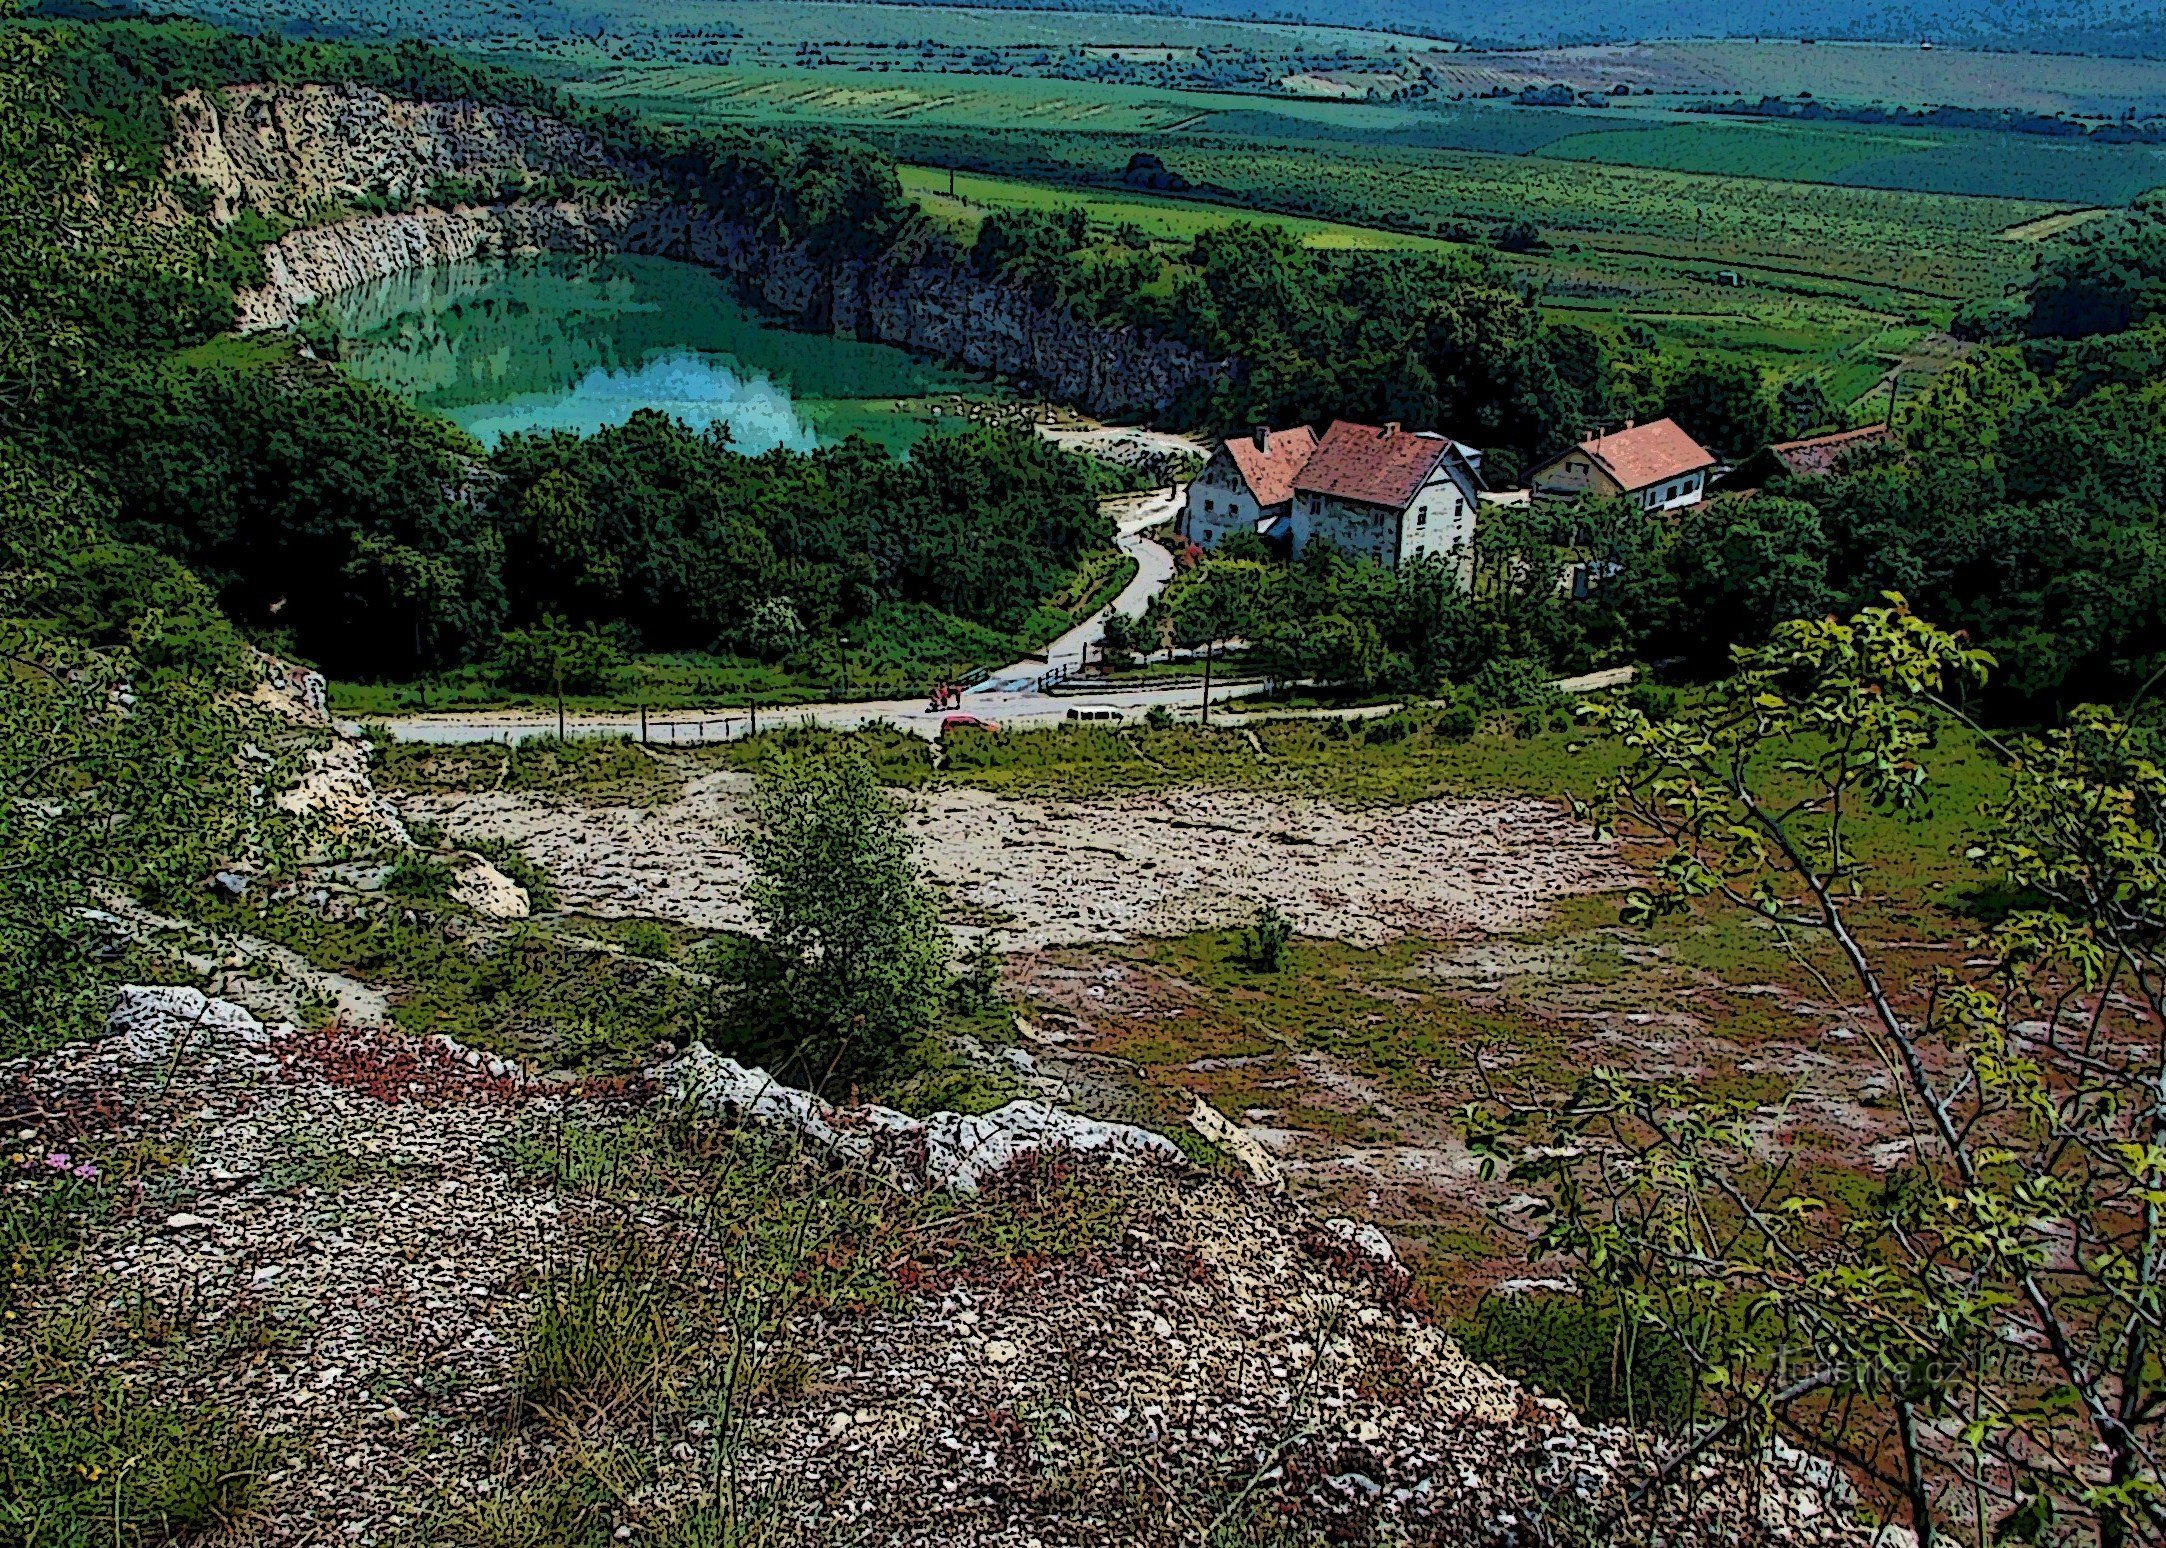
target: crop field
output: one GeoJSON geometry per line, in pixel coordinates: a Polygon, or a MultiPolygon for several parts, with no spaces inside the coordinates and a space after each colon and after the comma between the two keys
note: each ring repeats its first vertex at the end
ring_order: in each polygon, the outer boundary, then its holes
{"type": "Polygon", "coordinates": [[[2139,113],[2166,112],[2166,60],[2063,54],[2017,53],[1859,43],[1727,40],[1591,45],[1571,48],[1437,53],[1425,57],[1454,89],[1472,94],[1559,82],[1581,90],[1607,91],[1618,84],[1660,96],[1793,96],[1806,91],[1826,101],[1918,106],[1945,104],[2110,117],[2132,107],[2139,113]]]}
{"type": "Polygon", "coordinates": [[[1259,216],[1226,206],[1172,197],[1065,188],[1055,185],[972,174],[953,174],[942,168],[904,165],[900,173],[904,188],[928,212],[946,221],[965,242],[972,238],[985,214],[993,210],[1032,209],[1043,211],[1081,205],[1096,226],[1106,230],[1132,225],[1153,241],[1188,242],[1201,232],[1245,220],[1260,220],[1287,230],[1308,246],[1319,250],[1400,251],[1461,251],[1459,245],[1433,237],[1366,226],[1267,213],[1259,216]]]}
{"type": "Polygon", "coordinates": [[[1831,183],[1893,190],[2099,204],[2122,203],[2166,180],[2166,146],[2090,143],[2031,135],[1971,130],[1672,117],[1666,121],[1597,128],[1549,140],[1534,151],[1545,157],[1678,171],[1831,183]]]}

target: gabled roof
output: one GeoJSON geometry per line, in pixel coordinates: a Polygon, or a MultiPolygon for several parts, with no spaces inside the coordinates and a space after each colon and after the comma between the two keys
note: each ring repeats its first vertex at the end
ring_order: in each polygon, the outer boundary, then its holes
{"type": "Polygon", "coordinates": [[[1666,418],[1580,442],[1577,449],[1586,454],[1627,492],[1637,491],[1671,478],[1714,467],[1718,460],[1672,420],[1666,418]]]}
{"type": "Polygon", "coordinates": [[[1395,426],[1377,427],[1336,420],[1318,443],[1316,450],[1294,481],[1295,490],[1403,510],[1448,457],[1465,462],[1478,487],[1478,474],[1464,450],[1451,438],[1432,432],[1408,432],[1395,426]]]}
{"type": "Polygon", "coordinates": [[[1303,425],[1287,430],[1269,431],[1265,447],[1259,447],[1254,435],[1226,440],[1225,448],[1258,505],[1266,507],[1284,503],[1292,498],[1295,477],[1302,471],[1316,449],[1317,439],[1310,427],[1303,425]]]}
{"type": "Polygon", "coordinates": [[[1769,449],[1783,467],[1795,476],[1824,478],[1836,473],[1843,457],[1856,448],[1885,441],[1891,437],[1891,429],[1883,423],[1830,434],[1773,444],[1769,449]]]}

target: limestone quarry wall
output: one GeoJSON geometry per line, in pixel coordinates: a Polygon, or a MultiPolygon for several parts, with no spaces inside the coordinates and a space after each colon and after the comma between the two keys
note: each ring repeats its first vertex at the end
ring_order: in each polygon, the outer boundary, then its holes
{"type": "Polygon", "coordinates": [[[560,122],[519,110],[460,103],[408,103],[362,87],[242,87],[176,98],[168,176],[191,179],[208,194],[211,219],[229,223],[244,210],[306,221],[365,196],[400,205],[423,199],[443,179],[492,182],[505,172],[613,183],[622,193],[590,200],[416,207],[404,212],[305,224],[266,249],[266,283],[239,296],[238,326],[245,332],[290,326],[305,307],[350,288],[412,267],[536,253],[626,252],[695,262],[732,275],[752,302],[798,325],[849,334],[1014,378],[1026,388],[1101,414],[1164,411],[1190,390],[1231,370],[1190,347],[1123,328],[1096,327],[939,257],[923,262],[826,256],[771,239],[713,210],[644,195],[642,169],[613,161],[598,140],[560,122]]]}

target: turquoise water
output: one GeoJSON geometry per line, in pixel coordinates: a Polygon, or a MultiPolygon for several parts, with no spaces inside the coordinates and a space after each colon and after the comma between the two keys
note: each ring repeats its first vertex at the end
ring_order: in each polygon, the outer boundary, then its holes
{"type": "Polygon", "coordinates": [[[623,422],[642,407],[664,411],[699,429],[726,424],[734,447],[753,456],[777,446],[804,451],[857,433],[900,451],[935,429],[960,426],[955,397],[985,398],[990,384],[891,347],[779,327],[739,302],[721,276],[698,266],[654,257],[545,257],[502,263],[469,263],[409,271],[361,286],[318,305],[313,316],[338,336],[340,362],[350,372],[454,421],[488,445],[521,432],[564,430],[586,433],[623,422]]]}

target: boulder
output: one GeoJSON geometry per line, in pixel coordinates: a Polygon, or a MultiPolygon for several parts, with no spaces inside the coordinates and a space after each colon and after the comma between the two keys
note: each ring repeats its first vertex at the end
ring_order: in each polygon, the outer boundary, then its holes
{"type": "Polygon", "coordinates": [[[208,996],[190,986],[122,985],[106,1023],[107,1036],[123,1039],[128,1059],[139,1064],[168,1062],[181,1052],[219,1048],[263,1048],[270,1042],[270,1033],[258,1019],[240,1005],[208,996]]]}
{"type": "Polygon", "coordinates": [[[454,860],[456,871],[451,893],[452,899],[483,919],[523,919],[529,917],[531,906],[529,893],[480,855],[464,852],[454,860]]]}
{"type": "Polygon", "coordinates": [[[921,1120],[878,1104],[839,1110],[811,1092],[781,1084],[761,1068],[748,1068],[699,1044],[652,1073],[671,1095],[700,1108],[782,1128],[845,1159],[877,1164],[908,1186],[939,1186],[960,1193],[976,1193],[984,1180],[1033,1155],[1050,1151],[1176,1166],[1186,1163],[1181,1151],[1164,1136],[1131,1125],[1102,1122],[1033,1101],[1015,1101],[982,1116],[940,1111],[921,1120]]]}

